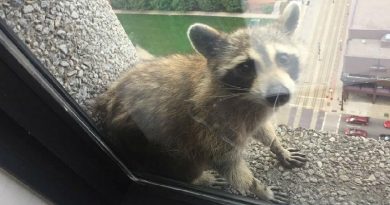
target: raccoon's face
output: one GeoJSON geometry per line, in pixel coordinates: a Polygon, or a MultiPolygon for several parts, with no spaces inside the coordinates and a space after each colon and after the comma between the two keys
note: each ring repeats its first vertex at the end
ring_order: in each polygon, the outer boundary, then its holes
{"type": "Polygon", "coordinates": [[[295,3],[290,3],[277,23],[263,27],[258,27],[242,29],[230,34],[221,33],[211,27],[201,24],[194,24],[189,28],[188,35],[194,48],[205,57],[207,58],[208,65],[215,78],[226,91],[233,93],[240,93],[242,97],[273,107],[282,105],[288,102],[292,93],[294,92],[295,82],[298,78],[299,74],[299,50],[290,37],[294,32],[298,23],[299,15],[299,6],[295,3]]]}

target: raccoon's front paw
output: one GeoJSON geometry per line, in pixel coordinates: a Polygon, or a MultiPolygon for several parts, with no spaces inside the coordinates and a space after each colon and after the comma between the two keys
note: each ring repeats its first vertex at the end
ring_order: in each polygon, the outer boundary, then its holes
{"type": "Polygon", "coordinates": [[[279,155],[278,158],[282,165],[287,168],[302,167],[308,161],[305,154],[302,154],[299,149],[291,148],[287,149],[283,152],[283,154],[279,155]]]}
{"type": "Polygon", "coordinates": [[[261,199],[277,204],[289,204],[289,201],[288,196],[286,193],[282,192],[280,188],[275,187],[271,186],[270,187],[264,186],[263,187],[257,179],[254,182],[254,189],[252,189],[252,191],[255,195],[261,199]]]}
{"type": "Polygon", "coordinates": [[[211,187],[216,188],[220,188],[225,186],[228,184],[226,180],[220,175],[215,171],[209,170],[205,171],[204,171],[200,177],[193,181],[193,184],[198,185],[211,187]]]}
{"type": "Polygon", "coordinates": [[[211,175],[213,176],[211,180],[209,182],[209,186],[210,186],[214,188],[220,188],[228,185],[228,184],[227,180],[218,173],[219,172],[214,171],[210,171],[211,175]]]}
{"type": "Polygon", "coordinates": [[[286,193],[282,192],[280,188],[271,186],[267,188],[272,192],[272,196],[270,200],[269,201],[276,204],[289,204],[289,202],[288,195],[286,193]]]}

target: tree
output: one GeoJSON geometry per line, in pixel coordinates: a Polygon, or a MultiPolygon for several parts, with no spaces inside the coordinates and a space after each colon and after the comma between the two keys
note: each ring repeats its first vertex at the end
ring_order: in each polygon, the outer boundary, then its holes
{"type": "Polygon", "coordinates": [[[172,0],[171,4],[171,8],[174,10],[179,11],[191,11],[198,10],[198,4],[196,0],[172,0]]]}
{"type": "Polygon", "coordinates": [[[202,11],[223,11],[223,7],[224,8],[220,0],[197,0],[199,8],[202,11]]]}
{"type": "Polygon", "coordinates": [[[150,4],[150,0],[127,0],[127,9],[140,10],[147,10],[152,9],[151,5],[150,4]]]}
{"type": "Polygon", "coordinates": [[[244,9],[245,2],[241,0],[221,0],[221,2],[224,8],[224,11],[231,12],[242,12],[244,9]]]}
{"type": "Polygon", "coordinates": [[[171,3],[173,1],[169,0],[150,0],[150,3],[149,4],[151,9],[154,10],[172,10],[171,3]]]}

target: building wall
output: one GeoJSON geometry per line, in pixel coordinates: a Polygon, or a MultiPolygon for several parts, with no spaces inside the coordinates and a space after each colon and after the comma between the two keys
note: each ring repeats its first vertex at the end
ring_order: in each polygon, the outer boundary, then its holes
{"type": "MultiPolygon", "coordinates": [[[[257,12],[255,13],[262,12],[262,7],[265,5],[270,4],[274,4],[275,2],[275,0],[248,0],[247,2],[246,0],[247,6],[248,11],[253,12],[257,12]]],[[[246,1],[241,1],[244,2],[246,1]]]]}
{"type": "Polygon", "coordinates": [[[389,73],[390,71],[390,59],[381,59],[380,62],[380,64],[384,66],[384,67],[388,69],[389,73]]]}
{"type": "Polygon", "coordinates": [[[381,65],[383,65],[386,69],[386,73],[383,74],[383,76],[388,77],[390,77],[390,59],[381,59],[381,65]]]}
{"type": "Polygon", "coordinates": [[[344,59],[344,72],[351,74],[368,75],[370,75],[369,68],[374,65],[378,63],[378,59],[366,58],[355,57],[349,56],[345,56],[344,59]]]}
{"type": "Polygon", "coordinates": [[[390,60],[385,60],[381,59],[381,60],[370,58],[363,58],[359,57],[345,56],[344,59],[344,71],[345,73],[362,75],[368,75],[384,77],[390,77],[390,60]],[[381,71],[370,69],[370,67],[378,64],[378,62],[388,70],[384,71],[381,71]]]}
{"type": "Polygon", "coordinates": [[[390,33],[390,30],[375,30],[359,29],[355,29],[351,28],[349,31],[349,39],[381,39],[385,34],[390,33]]]}

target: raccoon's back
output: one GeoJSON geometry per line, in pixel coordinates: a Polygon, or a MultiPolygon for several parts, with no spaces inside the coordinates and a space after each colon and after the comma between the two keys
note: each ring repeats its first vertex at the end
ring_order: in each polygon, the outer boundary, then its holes
{"type": "Polygon", "coordinates": [[[156,135],[161,134],[165,131],[168,132],[178,121],[182,120],[188,110],[188,100],[193,96],[198,84],[206,74],[206,61],[201,55],[191,55],[187,56],[179,55],[175,55],[167,58],[158,58],[148,62],[144,62],[131,69],[126,73],[116,82],[97,100],[98,110],[105,125],[105,128],[109,130],[119,130],[134,126],[135,123],[148,137],[152,138],[156,135]]]}

